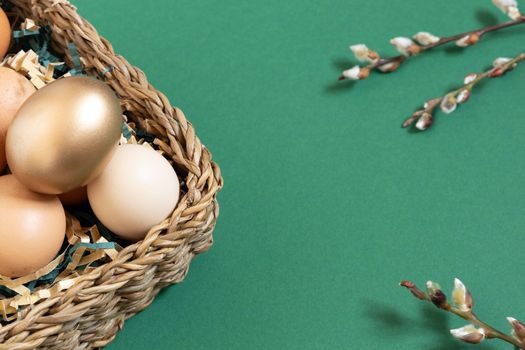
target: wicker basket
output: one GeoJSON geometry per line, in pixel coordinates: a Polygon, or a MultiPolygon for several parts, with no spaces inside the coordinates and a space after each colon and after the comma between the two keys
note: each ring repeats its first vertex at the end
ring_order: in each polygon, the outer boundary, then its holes
{"type": "Polygon", "coordinates": [[[196,136],[193,128],[180,110],[171,106],[167,98],[149,84],[143,72],[132,66],[122,57],[115,54],[110,43],[99,35],[90,24],[76,13],[76,8],[64,0],[11,0],[15,11],[23,17],[30,17],[38,23],[51,25],[53,32],[53,49],[62,54],[71,62],[67,48],[69,43],[74,43],[89,75],[100,76],[118,94],[127,116],[144,130],[155,135],[161,140],[158,145],[174,162],[177,172],[185,184],[185,190],[177,207],[171,217],[150,230],[145,240],[126,247],[119,253],[116,259],[86,274],[72,287],[55,297],[21,309],[16,320],[0,327],[0,349],[86,349],[102,347],[111,342],[122,327],[125,320],[147,307],[162,288],[183,280],[195,255],[208,249],[212,243],[212,234],[218,214],[216,195],[222,186],[221,170],[211,159],[211,155],[196,136]]]}

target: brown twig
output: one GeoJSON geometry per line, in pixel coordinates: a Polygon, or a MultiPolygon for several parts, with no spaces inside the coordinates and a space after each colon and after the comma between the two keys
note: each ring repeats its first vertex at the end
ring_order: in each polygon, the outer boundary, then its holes
{"type": "MultiPolygon", "coordinates": [[[[525,349],[525,342],[523,338],[520,338],[520,334],[522,323],[514,319],[512,324],[515,335],[511,336],[500,331],[479,319],[472,311],[473,304],[470,293],[466,289],[460,281],[456,279],[456,283],[460,282],[460,286],[464,288],[463,291],[465,300],[471,299],[468,304],[458,305],[450,305],[444,293],[438,288],[429,289],[429,292],[424,292],[418,288],[415,284],[409,281],[402,281],[400,285],[406,288],[418,299],[432,303],[439,308],[456,315],[482,330],[482,332],[477,334],[465,335],[459,339],[469,343],[478,343],[485,339],[499,339],[511,344],[520,349],[525,349]]],[[[439,287],[432,282],[427,282],[427,284],[439,287]]],[[[455,289],[453,293],[457,293],[462,292],[455,289]]]]}
{"type": "Polygon", "coordinates": [[[522,349],[525,344],[518,340],[502,332],[482,321],[471,311],[462,311],[455,307],[451,307],[448,311],[477,326],[485,330],[485,334],[487,339],[500,339],[511,344],[520,349],[522,349]]]}
{"type": "Polygon", "coordinates": [[[482,81],[488,78],[500,77],[509,71],[515,68],[517,64],[524,60],[525,60],[525,52],[524,52],[505,63],[500,66],[494,67],[480,74],[473,74],[471,80],[465,82],[463,86],[446,94],[445,96],[432,99],[426,103],[423,109],[417,111],[401,125],[406,128],[418,120],[423,120],[424,123],[420,126],[417,127],[422,130],[428,128],[432,123],[433,114],[438,106],[447,111],[444,102],[447,102],[452,111],[456,108],[457,104],[466,102],[469,98],[473,88],[482,81]],[[460,100],[458,98],[461,94],[465,94],[464,99],[460,100]]]}
{"type": "MultiPolygon", "coordinates": [[[[413,56],[400,55],[387,58],[382,58],[375,62],[371,63],[363,68],[369,71],[383,67],[388,64],[394,63],[398,63],[400,64],[404,62],[409,58],[443,45],[454,42],[466,37],[472,37],[472,42],[469,46],[476,43],[486,34],[492,32],[519,25],[525,24],[525,16],[522,16],[516,20],[506,22],[458,34],[447,37],[443,37],[434,43],[426,45],[420,45],[417,54],[411,55],[413,56]]],[[[345,78],[342,74],[338,80],[344,80],[345,78]]]]}

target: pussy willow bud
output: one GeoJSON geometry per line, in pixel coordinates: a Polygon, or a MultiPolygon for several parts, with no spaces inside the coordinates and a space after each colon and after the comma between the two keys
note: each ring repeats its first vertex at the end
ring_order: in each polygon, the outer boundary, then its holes
{"type": "Polygon", "coordinates": [[[421,47],[414,42],[414,41],[409,38],[403,37],[396,37],[390,41],[391,44],[395,46],[395,47],[402,55],[407,56],[413,56],[419,54],[421,51],[421,47]]]}
{"type": "Polygon", "coordinates": [[[521,14],[519,10],[517,1],[515,0],[493,0],[494,5],[498,7],[503,13],[507,14],[510,18],[514,20],[518,20],[521,16],[521,14]]]}
{"type": "Polygon", "coordinates": [[[525,341],[525,325],[521,322],[516,319],[511,317],[507,317],[508,322],[509,322],[512,327],[512,333],[515,338],[521,341],[525,341]]]}
{"type": "Polygon", "coordinates": [[[368,77],[370,73],[370,69],[365,67],[361,67],[356,65],[350,69],[344,71],[339,79],[341,80],[345,79],[354,80],[362,80],[368,78],[368,77]]]}
{"type": "Polygon", "coordinates": [[[439,42],[440,38],[430,33],[426,32],[419,32],[413,36],[413,39],[419,43],[420,45],[424,45],[425,46],[434,44],[438,42],[439,42]]]}
{"type": "Polygon", "coordinates": [[[401,64],[399,61],[396,61],[385,64],[384,64],[378,67],[379,70],[385,73],[389,73],[394,71],[398,69],[401,64]]]}
{"type": "Polygon", "coordinates": [[[467,75],[464,79],[464,84],[467,85],[471,83],[478,78],[478,75],[474,73],[467,75]]]}
{"type": "Polygon", "coordinates": [[[366,45],[362,44],[356,44],[358,45],[354,45],[350,46],[350,49],[354,54],[356,58],[357,59],[362,62],[366,62],[373,63],[377,62],[380,58],[380,57],[376,52],[369,49],[366,45]]]}
{"type": "Polygon", "coordinates": [[[469,89],[464,89],[458,94],[457,99],[457,103],[461,104],[464,103],[470,99],[471,93],[469,89]]]}
{"type": "Polygon", "coordinates": [[[481,328],[479,329],[472,325],[468,325],[461,328],[450,330],[451,334],[457,339],[471,344],[478,344],[482,342],[485,338],[485,331],[481,328]]]}
{"type": "Polygon", "coordinates": [[[456,278],[454,282],[454,289],[452,294],[452,298],[455,306],[463,312],[467,312],[471,310],[473,306],[473,302],[472,297],[470,293],[465,286],[460,280],[456,278]]]}
{"type": "Polygon", "coordinates": [[[446,295],[443,293],[440,287],[437,283],[430,281],[428,281],[426,285],[427,287],[427,291],[431,301],[436,307],[441,308],[446,310],[450,309],[450,307],[448,303],[446,295]]]}
{"type": "Polygon", "coordinates": [[[467,35],[457,41],[456,40],[456,45],[460,47],[466,47],[471,46],[475,44],[480,40],[480,36],[478,34],[474,33],[472,34],[467,35]]]}
{"type": "Polygon", "coordinates": [[[456,97],[452,94],[447,94],[443,99],[440,106],[442,111],[447,114],[449,114],[455,111],[457,107],[457,101],[456,97]]]}
{"type": "Polygon", "coordinates": [[[422,131],[423,131],[431,127],[433,123],[433,118],[432,114],[426,112],[424,113],[423,113],[416,123],[416,128],[422,131]]]}

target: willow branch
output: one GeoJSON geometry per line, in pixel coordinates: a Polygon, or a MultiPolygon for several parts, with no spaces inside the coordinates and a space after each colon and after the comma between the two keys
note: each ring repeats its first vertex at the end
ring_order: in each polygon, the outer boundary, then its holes
{"type": "Polygon", "coordinates": [[[431,126],[433,122],[433,117],[437,108],[441,106],[441,110],[448,114],[454,112],[459,104],[463,104],[469,100],[472,90],[480,83],[488,78],[492,78],[499,77],[512,70],[521,62],[525,60],[525,52],[511,59],[500,58],[494,62],[494,67],[480,74],[472,74],[466,77],[463,86],[446,94],[445,96],[432,99],[426,102],[423,109],[417,111],[401,125],[405,128],[417,121],[416,127],[421,130],[425,130],[431,126]]]}
{"type": "Polygon", "coordinates": [[[454,283],[455,287],[452,293],[453,306],[450,304],[446,296],[437,284],[431,281],[427,282],[427,292],[423,292],[413,283],[409,281],[402,281],[400,285],[406,288],[417,298],[424,301],[433,303],[438,308],[456,315],[470,323],[466,326],[458,329],[451,330],[451,334],[458,339],[468,343],[475,344],[481,343],[484,339],[499,339],[511,344],[520,349],[525,349],[525,325],[519,321],[513,318],[507,318],[512,328],[512,336],[502,332],[478,318],[472,310],[474,304],[471,294],[460,280],[456,279],[454,283]]]}
{"type": "MultiPolygon", "coordinates": [[[[516,26],[525,24],[525,16],[522,16],[517,19],[495,25],[489,26],[442,38],[426,45],[417,45],[413,46],[412,50],[404,54],[386,58],[379,58],[366,66],[360,68],[362,71],[366,72],[360,79],[366,78],[370,71],[383,68],[386,66],[391,65],[392,69],[383,70],[389,72],[395,70],[404,62],[411,57],[414,57],[438,47],[442,46],[451,42],[457,42],[460,40],[465,39],[464,43],[459,43],[457,44],[466,47],[476,44],[485,34],[516,26]]],[[[342,74],[338,79],[343,81],[346,77],[342,74]]]]}

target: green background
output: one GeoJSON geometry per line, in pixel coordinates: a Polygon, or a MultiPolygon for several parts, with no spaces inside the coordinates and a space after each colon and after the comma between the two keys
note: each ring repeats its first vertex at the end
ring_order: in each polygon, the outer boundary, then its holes
{"type": "MultiPolygon", "coordinates": [[[[507,19],[486,0],[399,1],[287,0],[246,1],[230,0],[168,0],[144,1],[118,0],[76,0],[80,13],[114,44],[116,50],[145,71],[153,84],[184,110],[224,171],[225,187],[220,196],[221,210],[213,249],[195,260],[185,282],[162,293],[151,307],[129,321],[109,349],[401,349],[455,350],[471,348],[454,341],[446,330],[464,323],[415,300],[396,284],[405,277],[422,285],[428,279],[439,281],[448,292],[457,275],[473,292],[479,316],[507,331],[504,315],[525,319],[523,259],[525,217],[524,212],[524,67],[480,87],[469,103],[450,116],[439,114],[433,129],[421,134],[400,129],[400,123],[425,101],[459,85],[466,74],[486,68],[495,57],[517,55],[525,38],[525,28],[517,28],[486,37],[482,43],[467,50],[441,49],[413,60],[392,76],[376,75],[357,85],[335,82],[341,70],[354,64],[347,45],[363,42],[385,54],[395,53],[388,43],[391,37],[427,30],[439,35],[450,35],[507,19]]],[[[488,342],[478,349],[510,349],[501,342],[488,342]]]]}

